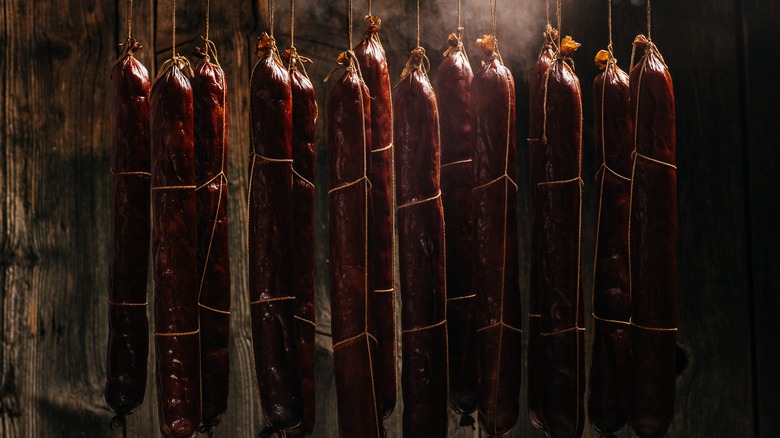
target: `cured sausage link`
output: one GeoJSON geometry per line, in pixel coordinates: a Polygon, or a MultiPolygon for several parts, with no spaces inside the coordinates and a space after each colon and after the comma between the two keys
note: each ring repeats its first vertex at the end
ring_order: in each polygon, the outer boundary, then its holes
{"type": "Polygon", "coordinates": [[[206,46],[198,53],[203,58],[196,68],[192,84],[194,99],[194,116],[195,158],[197,187],[198,241],[198,297],[201,333],[200,347],[201,371],[201,401],[202,431],[209,433],[218,425],[227,408],[230,364],[229,353],[230,306],[231,300],[227,211],[228,205],[227,160],[228,148],[227,115],[227,86],[224,74],[216,59],[216,53],[210,40],[205,41],[206,46]]]}
{"type": "Polygon", "coordinates": [[[569,56],[580,46],[567,36],[544,77],[542,142],[545,146],[545,165],[537,183],[535,199],[538,207],[535,220],[544,231],[539,240],[541,254],[539,279],[542,350],[541,372],[542,384],[542,415],[546,434],[550,437],[572,437],[581,435],[584,427],[584,414],[583,399],[585,386],[584,367],[584,330],[581,326],[583,314],[580,262],[582,195],[581,161],[582,157],[582,107],[580,83],[571,66],[569,56]]]}
{"type": "Polygon", "coordinates": [[[143,403],[147,374],[148,339],[147,294],[148,259],[150,236],[150,121],[149,96],[150,84],[147,70],[132,54],[141,47],[135,40],[130,39],[125,44],[122,57],[114,64],[111,76],[112,88],[113,116],[112,122],[113,140],[111,167],[113,194],[109,273],[109,333],[104,397],[109,406],[117,415],[116,422],[122,425],[124,417],[143,403]]]}
{"type": "Polygon", "coordinates": [[[310,436],[313,430],[315,417],[315,393],[314,356],[315,352],[314,263],[314,218],[315,188],[313,183],[315,171],[315,130],[318,111],[313,84],[309,79],[302,64],[302,60],[294,49],[284,52],[290,61],[289,69],[290,73],[293,104],[293,113],[292,150],[293,154],[294,240],[293,252],[294,288],[297,298],[297,306],[295,316],[297,329],[298,361],[304,406],[303,420],[300,426],[287,432],[287,438],[310,436]]]}
{"type": "Polygon", "coordinates": [[[371,247],[372,203],[369,173],[371,146],[371,112],[369,91],[361,77],[354,53],[347,52],[340,54],[338,62],[347,69],[331,91],[328,106],[328,144],[330,175],[329,203],[330,225],[331,283],[331,302],[334,360],[338,407],[339,435],[343,438],[382,437],[381,420],[377,408],[375,377],[376,338],[373,332],[371,313],[372,275],[371,247]]]}
{"type": "Polygon", "coordinates": [[[633,134],[628,75],[619,68],[615,59],[609,51],[601,50],[596,58],[596,64],[604,71],[594,79],[594,141],[599,169],[596,175],[599,193],[599,202],[594,269],[593,310],[595,330],[594,334],[588,413],[591,425],[601,434],[610,434],[618,431],[626,424],[628,413],[629,371],[630,361],[630,306],[628,260],[628,217],[631,162],[630,157],[633,134]]]}
{"type": "Polygon", "coordinates": [[[454,412],[461,415],[461,426],[473,425],[474,421],[471,415],[477,408],[477,371],[479,354],[477,354],[476,299],[472,273],[473,263],[473,204],[471,191],[474,186],[472,154],[473,147],[472,108],[472,82],[474,76],[461,39],[463,28],[456,34],[450,34],[448,41],[449,47],[437,74],[437,96],[441,128],[441,185],[445,224],[447,280],[447,307],[449,362],[449,393],[450,405],[454,412]]]}
{"type": "Polygon", "coordinates": [[[536,219],[541,208],[536,198],[536,185],[544,174],[545,164],[545,146],[542,141],[544,117],[544,75],[556,57],[551,43],[557,38],[557,32],[548,25],[545,32],[545,43],[540,52],[530,77],[529,140],[530,179],[532,190],[532,204],[531,209],[532,219],[530,288],[529,299],[529,340],[527,356],[527,365],[528,373],[527,392],[529,415],[532,425],[538,429],[544,429],[541,407],[542,388],[541,369],[542,354],[541,339],[540,290],[539,282],[541,266],[540,262],[542,251],[540,242],[544,234],[543,221],[536,219]]]}
{"type": "Polygon", "coordinates": [[[355,47],[354,51],[359,63],[363,78],[371,97],[371,128],[372,140],[370,181],[372,188],[373,212],[373,242],[372,257],[374,266],[373,317],[378,344],[375,368],[377,401],[380,417],[387,418],[392,412],[396,403],[397,383],[396,310],[395,305],[393,238],[394,234],[393,193],[393,123],[390,79],[385,52],[378,34],[381,23],[380,17],[368,15],[366,19],[368,23],[364,39],[355,47]]]}
{"type": "Polygon", "coordinates": [[[394,104],[395,163],[397,179],[396,189],[402,311],[402,386],[404,407],[403,420],[403,436],[445,437],[447,433],[447,343],[444,222],[439,178],[440,148],[438,111],[434,92],[424,68],[425,52],[421,46],[413,51],[396,89],[394,104]]]}
{"type": "Polygon", "coordinates": [[[151,181],[153,217],[153,242],[152,247],[154,267],[156,365],[160,429],[164,437],[195,437],[200,420],[199,314],[197,290],[197,229],[195,181],[193,94],[187,74],[191,76],[192,72],[185,57],[174,57],[163,65],[151,89],[152,176],[151,181]]]}
{"type": "Polygon", "coordinates": [[[677,311],[677,259],[676,254],[677,236],[676,141],[675,106],[672,78],[657,47],[641,35],[634,42],[635,47],[645,50],[644,56],[632,70],[630,76],[631,98],[635,129],[631,194],[630,227],[631,321],[632,325],[631,338],[632,343],[631,392],[629,422],[634,435],[644,438],[665,437],[674,414],[676,337],[677,311]]]}
{"type": "Polygon", "coordinates": [[[251,80],[250,114],[252,155],[250,163],[248,243],[250,299],[253,337],[253,350],[255,370],[263,412],[271,430],[282,431],[296,427],[301,423],[303,415],[302,389],[298,371],[298,365],[295,315],[296,299],[293,283],[292,252],[293,242],[292,94],[289,73],[280,60],[273,37],[263,34],[258,40],[258,53],[260,59],[253,69],[251,80]]]}
{"type": "Polygon", "coordinates": [[[478,402],[480,427],[492,436],[501,436],[509,432],[515,424],[518,416],[521,381],[517,365],[521,363],[522,325],[521,299],[519,285],[516,197],[516,107],[513,75],[503,64],[495,35],[486,35],[476,43],[483,49],[482,67],[474,78],[473,100],[475,137],[474,146],[475,266],[475,279],[478,286],[478,310],[479,393],[478,402]]]}

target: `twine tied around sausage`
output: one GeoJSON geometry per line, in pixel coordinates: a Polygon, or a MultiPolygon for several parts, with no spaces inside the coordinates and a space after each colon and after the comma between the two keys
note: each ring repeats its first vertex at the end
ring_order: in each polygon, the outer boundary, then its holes
{"type": "Polygon", "coordinates": [[[609,26],[610,42],[607,50],[602,50],[597,53],[595,61],[597,66],[604,71],[601,92],[600,110],[601,116],[601,138],[602,162],[595,174],[596,181],[599,181],[599,198],[597,214],[597,224],[595,240],[595,249],[592,286],[593,287],[591,296],[593,310],[591,314],[594,320],[601,322],[620,325],[630,325],[629,321],[611,319],[602,317],[596,314],[595,298],[596,294],[596,281],[597,271],[599,264],[599,246],[601,231],[601,222],[603,207],[603,194],[605,181],[607,172],[625,182],[630,183],[631,179],[622,175],[610,167],[607,162],[605,131],[605,94],[608,75],[615,74],[615,71],[619,69],[617,62],[612,50],[612,29],[611,0],[606,0],[610,3],[609,10],[609,26]]]}
{"type": "Polygon", "coordinates": [[[401,81],[409,77],[413,71],[418,70],[427,75],[430,70],[430,60],[427,58],[425,49],[419,45],[411,51],[411,55],[404,68],[401,75],[401,81]]]}
{"type": "MultiPolygon", "coordinates": [[[[650,55],[656,55],[666,68],[668,69],[663,58],[655,45],[649,38],[645,38],[644,35],[639,35],[634,42],[634,48],[644,46],[645,53],[638,68],[640,68],[636,96],[636,111],[634,115],[634,143],[631,155],[633,163],[632,168],[631,183],[629,203],[628,245],[629,279],[629,295],[633,294],[633,283],[631,237],[631,226],[633,210],[634,187],[637,163],[640,159],[656,165],[668,168],[676,173],[677,165],[653,158],[638,152],[638,128],[640,111],[640,101],[645,69],[650,55]]],[[[663,332],[675,332],[679,330],[675,327],[653,327],[637,324],[632,318],[628,320],[631,326],[637,329],[648,331],[663,332]]],[[[648,0],[648,35],[650,32],[650,0],[648,0]]],[[[632,63],[633,61],[633,51],[632,53],[632,63]]]]}

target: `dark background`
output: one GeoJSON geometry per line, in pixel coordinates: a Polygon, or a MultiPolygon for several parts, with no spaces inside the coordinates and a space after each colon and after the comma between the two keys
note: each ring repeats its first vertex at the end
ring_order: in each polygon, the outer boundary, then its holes
{"type": "MultiPolygon", "coordinates": [[[[112,65],[126,31],[126,1],[67,0],[53,1],[1,0],[0,5],[0,91],[3,100],[0,151],[0,188],[2,233],[0,251],[0,437],[112,436],[107,426],[111,415],[102,398],[107,330],[106,282],[110,220],[110,178],[111,112],[107,86],[112,65]]],[[[676,414],[670,437],[779,437],[780,350],[774,337],[780,332],[780,269],[776,169],[780,163],[775,136],[780,92],[776,71],[779,51],[774,32],[780,20],[780,3],[752,0],[654,1],[653,37],[672,72],[677,100],[679,188],[679,340],[676,414]]],[[[228,78],[230,117],[230,229],[234,300],[231,349],[232,365],[229,409],[216,437],[256,435],[262,424],[252,373],[245,250],[246,192],[248,172],[248,85],[255,37],[268,26],[266,1],[213,1],[210,31],[228,78]]],[[[335,65],[336,54],[347,48],[346,1],[297,0],[296,45],[301,53],[316,61],[308,70],[315,84],[320,107],[317,186],[318,374],[317,437],[337,436],[328,304],[325,115],[327,86],[320,81],[335,65]]],[[[527,291],[529,258],[527,135],[528,75],[540,44],[545,12],[543,0],[498,0],[498,33],[504,59],[516,76],[518,103],[518,151],[522,289],[527,291]]],[[[607,42],[607,1],[563,0],[563,31],[584,44],[574,59],[582,82],[585,116],[583,273],[591,273],[596,205],[592,132],[592,80],[598,72],[591,59],[607,42]]],[[[171,1],[146,0],[135,2],[134,36],[146,47],[138,56],[152,72],[170,55],[171,1]]],[[[375,0],[374,11],[385,19],[381,33],[395,82],[415,42],[414,1],[375,0]]],[[[422,0],[422,41],[435,68],[439,64],[448,33],[455,29],[455,1],[422,0]]],[[[615,0],[615,50],[621,66],[627,70],[633,36],[645,31],[645,0],[615,0]]],[[[177,50],[188,57],[203,31],[205,1],[178,0],[177,50]]],[[[475,68],[478,64],[475,36],[490,32],[490,8],[487,0],[463,0],[467,45],[475,68]]],[[[129,436],[157,435],[156,402],[151,365],[146,402],[128,421],[129,436]]],[[[280,48],[289,45],[289,4],[280,0],[277,6],[277,36],[280,48]]],[[[542,436],[531,430],[524,406],[512,437],[542,436]]],[[[355,42],[362,34],[365,2],[355,3],[355,42]]],[[[400,436],[401,403],[386,424],[392,437],[400,436]]],[[[479,433],[454,427],[450,436],[475,436],[479,433]]],[[[590,275],[583,276],[589,298],[590,275]]]]}

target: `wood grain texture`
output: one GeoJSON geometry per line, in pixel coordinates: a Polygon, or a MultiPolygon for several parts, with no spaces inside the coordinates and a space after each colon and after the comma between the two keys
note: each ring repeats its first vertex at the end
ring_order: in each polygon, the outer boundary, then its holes
{"type": "Polygon", "coordinates": [[[764,2],[753,0],[742,0],[735,3],[739,6],[737,27],[744,26],[741,41],[736,42],[742,45],[738,68],[744,68],[743,85],[743,125],[745,161],[743,165],[745,176],[749,239],[753,301],[754,361],[754,375],[756,436],[766,437],[780,436],[780,419],[777,415],[780,405],[776,390],[780,385],[780,354],[774,334],[780,332],[780,321],[775,314],[780,304],[780,255],[775,247],[780,240],[780,210],[777,206],[776,176],[780,163],[780,156],[776,149],[776,136],[777,98],[780,94],[780,84],[777,80],[775,62],[780,52],[766,28],[780,16],[780,6],[775,2],[764,2]]]}
{"type": "MultiPolygon", "coordinates": [[[[125,37],[125,1],[78,0],[44,1],[4,0],[0,5],[0,92],[3,100],[0,151],[1,240],[0,245],[0,437],[122,436],[107,429],[111,415],[102,397],[107,329],[106,287],[110,197],[110,109],[107,86],[118,43],[125,37]]],[[[777,418],[780,357],[773,336],[780,328],[776,319],[779,261],[773,247],[779,241],[774,172],[779,164],[773,141],[774,103],[780,91],[767,65],[778,51],[767,29],[780,18],[779,6],[753,0],[717,0],[705,3],[654,2],[654,38],[672,71],[677,96],[680,215],[680,357],[684,364],[677,380],[677,413],[669,436],[777,436],[780,432],[777,418]],[[751,351],[751,326],[754,322],[755,350],[751,351]],[[746,94],[740,97],[740,70],[746,94]],[[754,295],[751,320],[750,281],[754,295]]],[[[266,0],[212,1],[211,39],[215,40],[230,89],[229,221],[234,304],[231,331],[231,377],[228,410],[215,437],[253,436],[263,427],[251,364],[251,340],[246,270],[246,191],[248,179],[248,86],[256,36],[267,27],[266,0]]],[[[499,14],[498,31],[504,59],[515,77],[518,108],[518,201],[521,290],[527,291],[530,241],[527,133],[528,72],[539,47],[544,20],[543,2],[525,0],[499,14]]],[[[330,327],[328,278],[326,116],[324,109],[318,122],[316,193],[317,419],[314,437],[337,437],[330,327]]],[[[591,105],[594,53],[606,45],[606,3],[564,2],[564,32],[584,44],[575,58],[583,89],[585,115],[584,160],[583,273],[592,272],[596,194],[591,105]]],[[[337,54],[347,48],[344,3],[298,1],[296,43],[300,53],[315,60],[308,68],[321,109],[331,85],[320,81],[334,67],[337,54]]],[[[397,1],[374,1],[374,12],[383,17],[382,37],[394,85],[415,43],[414,0],[397,1]]],[[[134,35],[145,47],[137,56],[154,76],[158,65],[170,56],[170,1],[135,1],[134,35]]],[[[435,70],[456,20],[451,2],[423,2],[423,42],[435,70]]],[[[615,4],[615,50],[621,66],[627,69],[633,37],[644,30],[644,6],[622,1],[615,4]]],[[[181,1],[177,15],[177,51],[190,57],[203,29],[204,1],[181,1]]],[[[158,436],[152,353],[145,402],[128,420],[128,437],[158,436]]],[[[478,63],[474,38],[490,31],[489,2],[464,2],[465,41],[475,67],[478,63]]],[[[288,2],[277,2],[276,39],[282,49],[289,44],[288,2]]],[[[510,437],[543,436],[529,426],[523,397],[520,419],[510,437]]],[[[403,407],[400,403],[385,424],[390,437],[399,437],[403,407]]],[[[449,437],[478,437],[481,433],[457,426],[457,417],[451,416],[449,437]]],[[[355,8],[355,33],[362,35],[363,2],[355,8]]],[[[589,297],[592,279],[584,274],[583,287],[589,297]]],[[[597,436],[587,427],[585,437],[597,436]]]]}

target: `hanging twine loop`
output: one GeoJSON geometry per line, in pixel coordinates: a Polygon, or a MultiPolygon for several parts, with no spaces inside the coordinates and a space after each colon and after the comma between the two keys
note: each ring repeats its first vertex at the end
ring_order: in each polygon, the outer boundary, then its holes
{"type": "Polygon", "coordinates": [[[411,73],[416,70],[420,70],[426,75],[430,70],[430,62],[426,55],[426,51],[423,47],[419,46],[412,50],[411,55],[407,63],[402,72],[401,77],[402,80],[410,76],[411,73]]]}
{"type": "Polygon", "coordinates": [[[181,56],[176,53],[175,39],[176,29],[176,23],[175,19],[176,15],[176,0],[171,1],[173,5],[172,18],[172,57],[163,63],[158,72],[152,84],[153,89],[160,78],[172,68],[175,66],[181,70],[186,75],[191,78],[195,76],[189,60],[185,56],[181,56]]]}
{"type": "Polygon", "coordinates": [[[218,66],[220,66],[216,47],[213,41],[209,39],[210,15],[210,0],[207,0],[205,14],[205,34],[201,38],[204,46],[195,48],[195,55],[203,60],[200,62],[209,62],[213,57],[214,63],[218,66]]]}

